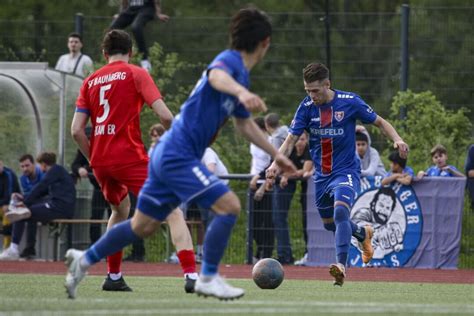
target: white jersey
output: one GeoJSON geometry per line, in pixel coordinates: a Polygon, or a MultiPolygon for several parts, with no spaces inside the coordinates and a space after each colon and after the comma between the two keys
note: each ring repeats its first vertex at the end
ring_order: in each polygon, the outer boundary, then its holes
{"type": "Polygon", "coordinates": [[[59,58],[55,67],[56,70],[65,71],[63,72],[73,73],[75,66],[76,69],[74,74],[84,78],[92,72],[93,68],[93,63],[90,57],[84,54],[83,54],[77,66],[76,65],[78,59],[81,54],[76,55],[75,57],[71,57],[71,54],[64,54],[59,58]]]}
{"type": "MultiPolygon", "coordinates": [[[[201,160],[202,163],[207,166],[210,164],[215,164],[216,166],[214,173],[217,176],[225,176],[229,174],[227,169],[226,167],[220,159],[215,151],[209,147],[207,147],[201,160]]],[[[223,180],[224,183],[228,184],[229,180],[223,180]]]]}

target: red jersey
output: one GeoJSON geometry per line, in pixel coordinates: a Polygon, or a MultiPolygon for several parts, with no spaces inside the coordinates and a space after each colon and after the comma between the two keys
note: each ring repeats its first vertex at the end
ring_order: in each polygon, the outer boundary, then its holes
{"type": "Polygon", "coordinates": [[[92,131],[90,141],[90,163],[92,167],[114,165],[121,165],[149,159],[141,138],[140,121],[140,112],[145,102],[149,105],[162,97],[160,92],[146,70],[131,64],[122,61],[118,61],[106,65],[85,79],[76,102],[76,112],[82,112],[90,115],[92,126],[92,131]]]}

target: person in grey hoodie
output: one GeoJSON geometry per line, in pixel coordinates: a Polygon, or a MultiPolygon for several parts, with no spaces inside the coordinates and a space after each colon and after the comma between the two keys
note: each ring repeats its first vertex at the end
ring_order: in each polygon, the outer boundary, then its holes
{"type": "Polygon", "coordinates": [[[356,130],[356,148],[361,164],[361,177],[374,176],[386,176],[386,171],[382,161],[378,152],[375,148],[371,147],[371,141],[370,136],[365,128],[357,125],[356,130]]]}

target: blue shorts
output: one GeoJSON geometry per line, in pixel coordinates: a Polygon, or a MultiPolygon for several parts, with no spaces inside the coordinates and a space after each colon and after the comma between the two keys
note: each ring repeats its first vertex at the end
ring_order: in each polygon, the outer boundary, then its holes
{"type": "Polygon", "coordinates": [[[189,156],[185,157],[176,155],[162,155],[165,146],[158,145],[154,150],[149,165],[147,179],[138,197],[137,208],[143,213],[157,220],[164,221],[171,211],[183,202],[187,203],[196,202],[199,206],[209,209],[221,196],[230,191],[227,185],[204,166],[198,158],[189,156]]]}
{"type": "Polygon", "coordinates": [[[335,190],[339,187],[344,187],[348,188],[354,192],[353,197],[349,203],[351,208],[360,189],[360,176],[356,173],[348,173],[346,174],[338,174],[333,176],[322,178],[318,178],[315,182],[315,194],[316,206],[322,218],[329,218],[333,216],[334,204],[334,194],[335,190]]]}

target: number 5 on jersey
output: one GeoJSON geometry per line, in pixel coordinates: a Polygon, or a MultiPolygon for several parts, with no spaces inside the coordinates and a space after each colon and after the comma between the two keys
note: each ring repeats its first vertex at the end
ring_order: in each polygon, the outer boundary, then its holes
{"type": "Polygon", "coordinates": [[[105,92],[109,90],[111,88],[111,84],[107,84],[109,85],[101,86],[100,89],[100,101],[99,105],[102,106],[104,106],[104,111],[102,115],[102,116],[96,118],[96,123],[99,124],[105,121],[107,118],[109,114],[110,110],[110,106],[108,101],[109,100],[105,98],[105,92]]]}

